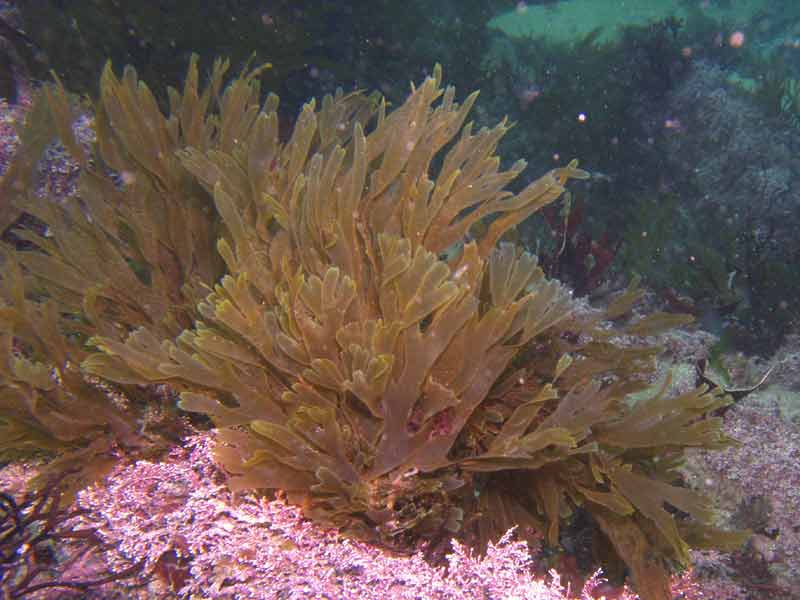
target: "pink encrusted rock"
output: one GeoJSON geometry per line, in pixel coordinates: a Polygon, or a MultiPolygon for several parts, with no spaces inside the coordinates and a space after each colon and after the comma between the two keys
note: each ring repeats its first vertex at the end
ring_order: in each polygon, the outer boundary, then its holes
{"type": "MultiPolygon", "coordinates": [[[[212,458],[213,434],[197,434],[159,462],[142,460],[118,466],[106,480],[79,493],[76,505],[87,512],[73,526],[94,527],[109,548],[103,559],[117,571],[144,560],[143,578],[104,587],[91,597],[168,598],[191,598],[281,600],[309,599],[488,600],[591,600],[600,599],[636,600],[636,594],[607,585],[597,573],[578,591],[565,589],[555,571],[545,580],[535,577],[531,571],[532,558],[525,543],[513,540],[513,530],[489,548],[485,557],[478,557],[454,540],[446,567],[434,568],[420,554],[409,557],[392,556],[375,546],[341,537],[336,531],[321,528],[304,519],[299,509],[278,500],[271,501],[250,493],[233,498],[212,458]],[[150,575],[151,579],[144,587],[135,587],[150,575]]],[[[717,597],[703,593],[704,587],[686,576],[675,583],[675,593],[686,600],[717,597]]]]}
{"type": "MultiPolygon", "coordinates": [[[[212,437],[199,434],[161,462],[141,461],[118,467],[104,483],[80,492],[77,504],[87,511],[80,524],[94,526],[114,550],[107,558],[117,569],[145,559],[145,573],[156,574],[147,592],[147,597],[180,597],[282,599],[316,598],[401,599],[480,599],[559,600],[567,598],[555,572],[547,583],[536,579],[529,570],[531,559],[526,543],[513,541],[512,531],[490,547],[486,556],[480,559],[455,541],[446,568],[433,568],[420,555],[396,558],[370,545],[340,537],[335,531],[322,529],[303,519],[298,508],[246,493],[233,501],[211,459],[212,437]]],[[[596,576],[584,588],[582,598],[592,598],[589,591],[601,583],[596,576]]]]}

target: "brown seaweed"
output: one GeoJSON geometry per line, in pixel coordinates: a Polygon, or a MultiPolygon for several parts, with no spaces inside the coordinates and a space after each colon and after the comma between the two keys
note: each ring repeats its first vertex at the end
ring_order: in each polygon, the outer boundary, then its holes
{"type": "MultiPolygon", "coordinates": [[[[78,204],[32,206],[23,194],[15,202],[49,225],[49,236],[26,234],[37,250],[17,253],[8,263],[20,265],[3,301],[3,339],[23,338],[29,323],[9,314],[48,315],[47,336],[81,334],[63,370],[123,386],[166,384],[182,391],[180,408],[210,416],[219,431],[218,459],[229,474],[231,489],[280,489],[312,519],[401,550],[420,538],[456,533],[484,546],[516,524],[523,536],[537,530],[556,546],[563,521],[580,510],[589,513],[617,559],[626,562],[644,599],[667,600],[670,570],[688,563],[688,540],[730,547],[743,537],[713,530],[708,502],[678,482],[685,447],[719,448],[731,443],[712,414],[731,399],[705,386],[674,398],[662,390],[632,405],[627,396],[646,389],[659,349],[645,344],[622,348],[594,321],[577,319],[569,291],[545,277],[534,256],[501,238],[524,219],[560,197],[570,179],[587,177],[576,162],[554,169],[515,194],[505,188],[526,166],[521,161],[502,171],[495,151],[508,123],[476,131],[466,120],[476,94],[458,104],[452,87],[442,88],[439,67],[392,112],[381,98],[341,93],[305,105],[287,142],[279,139],[276,97],[259,104],[258,71],[246,71],[223,87],[227,63],[216,62],[209,85],[201,92],[194,60],[182,92],[170,92],[170,115],[163,116],[148,89],[128,67],[120,80],[106,68],[96,109],[97,157],[88,158],[69,141],[68,114],[60,86],[49,88],[47,103],[57,133],[85,166],[78,204]]],[[[55,390],[45,374],[55,357],[42,351],[42,367],[7,349],[5,423],[25,422],[59,440],[58,429],[31,408],[32,390],[55,390]]],[[[686,322],[683,317],[655,315],[628,326],[627,335],[645,336],[686,322]]],[[[623,317],[640,295],[634,286],[610,308],[608,319],[623,317]]],[[[48,414],[62,414],[67,404],[56,397],[48,414]]]]}

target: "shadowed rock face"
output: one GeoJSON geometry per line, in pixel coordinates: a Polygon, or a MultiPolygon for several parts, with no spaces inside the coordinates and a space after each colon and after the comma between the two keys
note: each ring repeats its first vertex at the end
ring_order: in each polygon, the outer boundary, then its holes
{"type": "Polygon", "coordinates": [[[15,103],[17,99],[17,91],[13,71],[13,63],[9,55],[5,52],[0,52],[0,97],[7,99],[9,103],[15,103]]]}
{"type": "Polygon", "coordinates": [[[15,21],[17,16],[16,12],[13,8],[6,6],[6,2],[0,2],[0,97],[4,98],[12,105],[18,100],[17,78],[20,72],[27,72],[32,64],[39,60],[41,55],[35,43],[23,32],[19,29],[15,21]]]}
{"type": "MultiPolygon", "coordinates": [[[[393,103],[403,101],[409,76],[416,78],[438,61],[447,66],[451,81],[460,87],[476,87],[475,65],[479,63],[488,33],[486,24],[496,11],[514,8],[515,2],[476,0],[440,0],[432,12],[427,1],[398,2],[377,0],[365,11],[362,3],[351,0],[325,3],[308,0],[265,2],[254,0],[178,2],[162,0],[139,3],[84,0],[27,0],[18,3],[19,21],[26,34],[37,43],[47,61],[31,70],[34,77],[49,81],[51,69],[56,72],[69,90],[94,95],[96,91],[96,76],[108,59],[115,65],[132,64],[149,84],[163,106],[165,88],[181,80],[189,55],[229,57],[235,70],[254,56],[254,64],[269,60],[274,68],[264,75],[265,88],[281,96],[281,110],[294,115],[305,100],[334,92],[336,87],[382,90],[393,103]]],[[[204,74],[211,66],[211,60],[203,60],[200,66],[204,74]]]]}

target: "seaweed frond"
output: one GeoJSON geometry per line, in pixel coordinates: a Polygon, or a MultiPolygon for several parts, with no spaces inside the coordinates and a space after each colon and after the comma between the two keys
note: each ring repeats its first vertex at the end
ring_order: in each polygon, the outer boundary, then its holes
{"type": "MultiPolygon", "coordinates": [[[[476,93],[458,104],[453,87],[442,87],[439,66],[391,113],[382,98],[339,93],[305,105],[288,140],[280,139],[276,97],[261,104],[256,71],[245,71],[222,89],[226,63],[217,61],[208,86],[201,92],[193,60],[182,93],[170,92],[170,116],[162,116],[151,94],[129,67],[118,80],[109,66],[103,73],[97,111],[98,155],[85,161],[80,203],[30,207],[49,227],[49,235],[26,234],[37,249],[17,254],[16,276],[37,291],[7,296],[8,312],[50,316],[49,329],[79,341],[70,350],[69,366],[116,385],[168,384],[181,391],[180,408],[209,416],[219,430],[217,454],[233,489],[280,489],[311,518],[349,534],[407,551],[420,539],[460,535],[483,549],[513,526],[531,541],[538,532],[557,546],[563,523],[579,512],[589,515],[609,547],[608,563],[627,563],[644,599],[667,600],[670,570],[688,562],[688,542],[729,545],[742,537],[714,531],[707,501],[680,485],[678,470],[686,447],[720,448],[731,443],[712,414],[731,399],[704,387],[674,398],[663,389],[633,404],[629,395],[646,390],[660,349],[645,343],[620,345],[600,321],[621,319],[641,295],[634,285],[599,319],[580,319],[567,289],[544,275],[536,257],[503,238],[515,226],[562,195],[569,180],[588,177],[574,162],[548,172],[515,194],[506,189],[525,167],[522,160],[504,171],[495,151],[509,124],[474,131],[467,117],[476,93]]],[[[630,325],[620,333],[638,339],[687,322],[684,316],[657,314],[630,325]]],[[[13,386],[47,385],[46,366],[17,362],[7,377],[13,386]]],[[[55,121],[66,119],[57,87],[49,99],[55,121]]],[[[24,339],[29,322],[13,317],[13,338],[24,339]]],[[[56,433],[39,410],[28,422],[56,433]]],[[[32,396],[29,392],[11,400],[16,408],[32,396]]]]}

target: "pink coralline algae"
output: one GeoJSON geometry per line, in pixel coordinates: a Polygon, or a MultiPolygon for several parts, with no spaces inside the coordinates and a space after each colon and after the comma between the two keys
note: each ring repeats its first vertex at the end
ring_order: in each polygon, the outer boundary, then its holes
{"type": "MultiPolygon", "coordinates": [[[[342,537],[336,531],[323,529],[302,518],[301,511],[279,499],[271,500],[252,494],[232,496],[212,458],[213,434],[197,434],[160,461],[143,460],[123,462],[103,481],[79,493],[75,507],[84,513],[66,524],[69,528],[94,529],[106,549],[85,563],[85,570],[95,569],[98,562],[110,571],[120,573],[139,563],[143,564],[139,578],[117,581],[76,595],[58,595],[52,588],[30,596],[35,600],[63,598],[167,600],[174,598],[293,600],[305,599],[496,600],[637,600],[636,594],[607,584],[597,572],[578,590],[570,590],[553,570],[545,580],[532,573],[532,557],[526,544],[513,539],[512,529],[480,558],[454,540],[445,567],[433,567],[419,554],[409,557],[393,556],[374,546],[342,537]]],[[[697,581],[688,572],[672,586],[675,597],[685,600],[746,598],[738,587],[721,581],[697,581]]],[[[12,489],[25,479],[18,464],[0,470],[0,483],[12,489]]],[[[78,565],[59,579],[87,578],[78,565]]]]}
{"type": "MultiPolygon", "coordinates": [[[[370,545],[340,537],[335,531],[322,529],[305,520],[298,509],[278,500],[269,501],[249,493],[233,498],[221,480],[209,454],[213,440],[205,434],[188,440],[185,448],[175,449],[163,462],[140,461],[118,467],[105,483],[80,492],[77,505],[87,511],[80,524],[97,528],[99,535],[114,549],[106,558],[118,570],[144,559],[143,573],[153,576],[146,590],[129,589],[131,596],[147,597],[287,599],[309,598],[483,600],[489,599],[562,600],[569,597],[553,571],[547,582],[535,578],[530,569],[531,555],[525,543],[513,540],[513,530],[489,548],[485,557],[478,557],[454,540],[446,569],[432,567],[421,556],[393,557],[370,545]]],[[[602,582],[598,574],[587,582],[578,598],[591,600],[602,582]]]]}
{"type": "MultiPolygon", "coordinates": [[[[99,541],[79,562],[68,560],[75,548],[58,549],[68,567],[64,572],[45,573],[38,583],[49,581],[98,581],[98,573],[125,573],[138,570],[139,576],[77,591],[52,586],[24,596],[33,600],[102,599],[170,600],[174,598],[294,600],[298,599],[499,600],[637,600],[635,593],[608,585],[597,572],[578,590],[570,590],[553,570],[545,580],[532,573],[533,558],[526,544],[513,539],[513,530],[489,547],[485,557],[475,556],[472,551],[454,540],[445,567],[433,567],[419,554],[409,557],[393,556],[372,545],[344,538],[333,530],[325,530],[304,519],[300,510],[278,499],[272,501],[254,494],[231,495],[212,457],[213,433],[202,433],[188,439],[160,460],[122,460],[107,478],[80,492],[71,511],[81,514],[62,524],[63,531],[93,530],[99,541]]],[[[18,496],[24,491],[26,481],[37,473],[35,468],[18,462],[0,469],[0,488],[18,496]]],[[[701,585],[687,574],[674,583],[673,593],[683,600],[696,600],[721,597],[708,590],[729,591],[718,583],[701,585]]],[[[728,599],[741,598],[733,587],[728,599]]]]}

